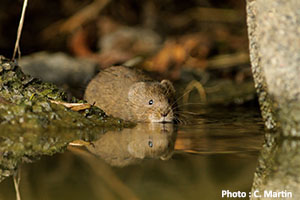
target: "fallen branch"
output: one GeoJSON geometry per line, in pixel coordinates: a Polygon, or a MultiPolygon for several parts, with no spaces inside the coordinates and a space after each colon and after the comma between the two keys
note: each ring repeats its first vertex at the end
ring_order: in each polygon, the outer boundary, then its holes
{"type": "Polygon", "coordinates": [[[86,103],[70,103],[58,101],[50,100],[51,103],[53,103],[65,106],[65,107],[69,108],[74,111],[78,111],[83,110],[90,108],[91,108],[91,105],[86,103]]]}

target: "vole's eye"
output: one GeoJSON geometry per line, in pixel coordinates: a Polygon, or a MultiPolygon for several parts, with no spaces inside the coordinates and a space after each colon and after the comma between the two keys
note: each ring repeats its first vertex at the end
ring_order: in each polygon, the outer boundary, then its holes
{"type": "Polygon", "coordinates": [[[152,99],[149,101],[149,105],[152,105],[154,103],[152,99]]]}
{"type": "Polygon", "coordinates": [[[148,144],[148,146],[152,148],[153,146],[153,145],[152,141],[149,141],[148,144]]]}

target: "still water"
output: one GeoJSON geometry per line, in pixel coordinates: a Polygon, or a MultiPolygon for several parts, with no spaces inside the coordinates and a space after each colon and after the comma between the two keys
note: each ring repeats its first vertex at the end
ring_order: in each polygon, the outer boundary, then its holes
{"type": "MultiPolygon", "coordinates": [[[[189,199],[221,199],[222,190],[250,192],[259,154],[264,138],[264,128],[260,117],[259,110],[255,107],[222,107],[206,109],[202,109],[196,106],[186,110],[185,123],[174,126],[170,124],[141,124],[132,129],[125,129],[120,132],[108,132],[86,147],[70,147],[65,153],[55,155],[51,157],[43,157],[35,163],[25,164],[21,167],[21,173],[20,192],[23,200],[62,200],[69,199],[78,200],[85,199],[89,200],[108,199],[170,199],[174,200],[189,199]]],[[[0,183],[0,200],[15,200],[15,193],[12,179],[9,178],[0,183]]]]}

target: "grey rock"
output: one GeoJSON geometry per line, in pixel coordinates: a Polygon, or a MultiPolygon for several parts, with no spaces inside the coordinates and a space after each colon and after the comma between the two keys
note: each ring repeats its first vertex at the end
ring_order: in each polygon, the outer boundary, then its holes
{"type": "Polygon", "coordinates": [[[259,100],[263,117],[267,128],[271,129],[280,128],[285,136],[300,136],[300,70],[300,0],[247,0],[247,11],[248,15],[247,20],[250,45],[250,56],[255,84],[259,96],[259,100]]]}
{"type": "Polygon", "coordinates": [[[18,62],[24,73],[40,79],[44,81],[53,83],[58,85],[62,85],[66,84],[72,86],[76,86],[80,85],[85,84],[93,77],[96,71],[96,63],[89,60],[83,59],[74,58],[65,54],[61,52],[55,53],[40,52],[24,57],[18,62]]]}

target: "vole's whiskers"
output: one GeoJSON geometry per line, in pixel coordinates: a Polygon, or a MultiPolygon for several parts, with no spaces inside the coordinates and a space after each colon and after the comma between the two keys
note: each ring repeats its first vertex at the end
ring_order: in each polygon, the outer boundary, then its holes
{"type": "Polygon", "coordinates": [[[198,115],[202,114],[200,113],[193,112],[180,110],[173,113],[175,113],[181,115],[181,114],[194,115],[198,115]]]}
{"type": "Polygon", "coordinates": [[[193,102],[189,103],[181,104],[181,106],[192,105],[204,105],[206,104],[202,102],[198,103],[194,103],[193,102]]]}
{"type": "Polygon", "coordinates": [[[186,95],[190,93],[191,90],[189,90],[175,100],[171,105],[172,108],[180,99],[181,99],[186,95]]]}
{"type": "Polygon", "coordinates": [[[187,120],[184,118],[182,118],[183,116],[178,117],[177,115],[174,119],[175,123],[182,124],[187,124],[187,120]]]}
{"type": "Polygon", "coordinates": [[[176,105],[178,106],[174,107],[174,110],[176,108],[177,109],[185,106],[192,105],[204,105],[204,103],[184,103],[186,104],[176,105]]]}

